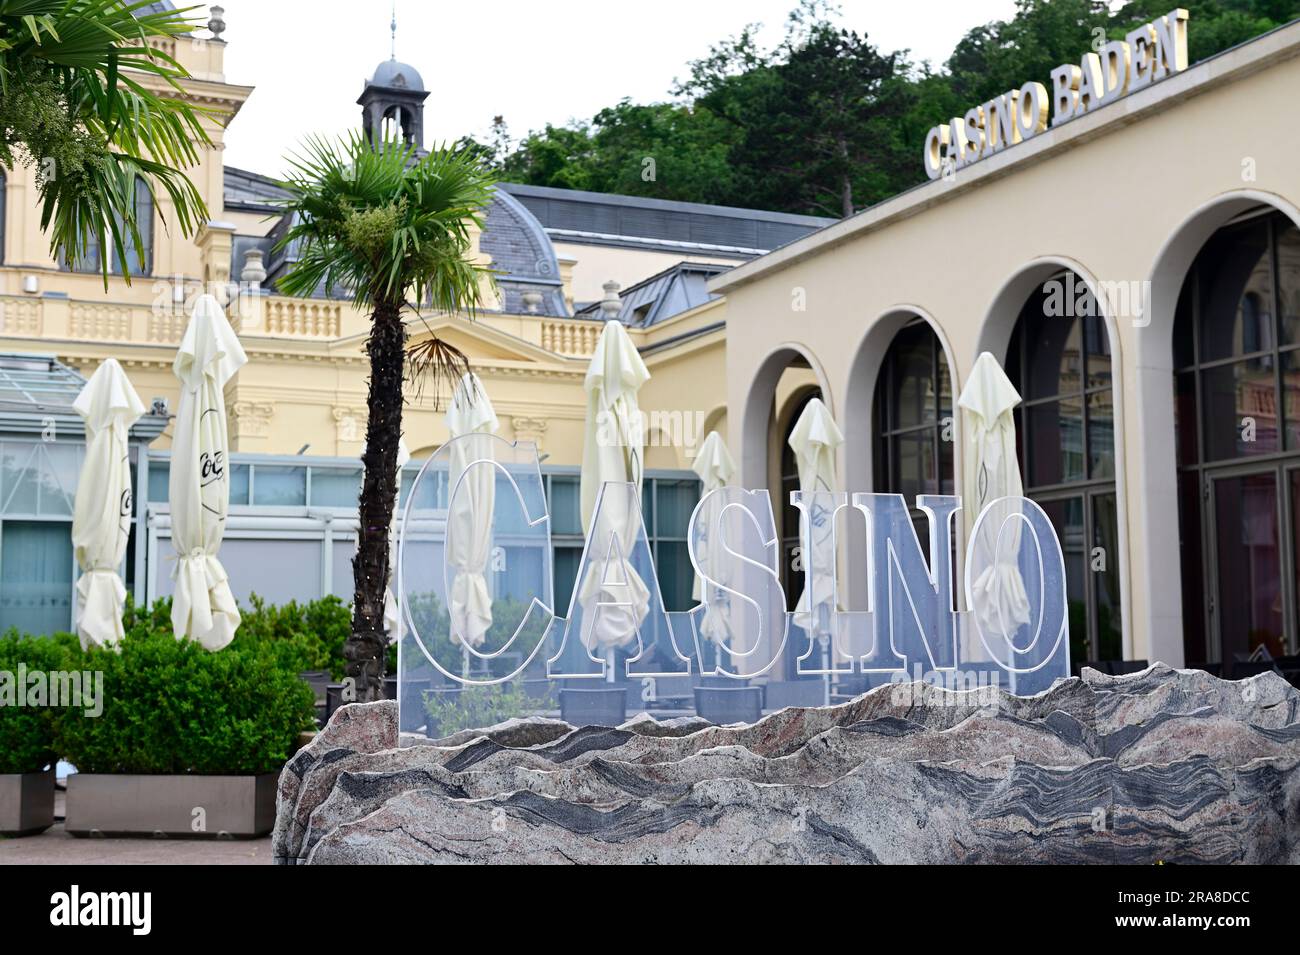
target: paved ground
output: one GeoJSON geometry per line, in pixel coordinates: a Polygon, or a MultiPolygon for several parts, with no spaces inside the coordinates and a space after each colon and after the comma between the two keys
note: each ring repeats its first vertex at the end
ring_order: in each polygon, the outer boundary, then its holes
{"type": "MultiPolygon", "coordinates": [[[[89,838],[75,838],[66,834],[61,821],[43,834],[19,839],[0,839],[0,865],[37,864],[89,865],[94,864],[206,864],[229,865],[271,863],[271,837],[252,840],[220,840],[89,838]]],[[[56,815],[63,817],[63,792],[56,794],[56,815]]]]}

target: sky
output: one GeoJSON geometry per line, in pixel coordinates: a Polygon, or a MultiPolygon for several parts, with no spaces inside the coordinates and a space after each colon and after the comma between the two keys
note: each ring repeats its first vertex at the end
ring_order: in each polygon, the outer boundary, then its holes
{"type": "MultiPolygon", "coordinates": [[[[760,40],[769,48],[780,39],[793,0],[497,0],[463,3],[446,0],[397,0],[396,56],[421,72],[430,95],[425,102],[425,146],[469,135],[484,139],[494,116],[503,115],[514,139],[543,126],[590,116],[625,97],[641,103],[668,99],[676,79],[688,76],[688,63],[707,54],[710,46],[755,22],[763,24],[760,40]]],[[[366,78],[390,55],[390,0],[224,0],[226,81],[256,87],[227,132],[225,164],[276,176],[284,170],[283,156],[310,134],[339,135],[359,125],[360,109],[354,104],[366,78]]],[[[1013,15],[1015,0],[841,0],[842,22],[867,36],[882,50],[910,48],[912,59],[942,64],[958,40],[973,26],[1013,15]]]]}

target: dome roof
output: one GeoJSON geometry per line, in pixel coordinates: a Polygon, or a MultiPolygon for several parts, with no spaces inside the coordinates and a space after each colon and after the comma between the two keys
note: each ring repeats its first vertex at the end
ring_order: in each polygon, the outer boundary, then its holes
{"type": "Polygon", "coordinates": [[[423,81],[418,71],[414,67],[393,59],[381,63],[375,71],[369,84],[377,86],[424,91],[423,81]]]}

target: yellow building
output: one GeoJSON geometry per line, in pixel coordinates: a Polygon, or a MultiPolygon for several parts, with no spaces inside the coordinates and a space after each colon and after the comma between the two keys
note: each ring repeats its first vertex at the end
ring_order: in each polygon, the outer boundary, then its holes
{"type": "MultiPolygon", "coordinates": [[[[85,376],[109,355],[119,359],[145,403],[175,408],[179,389],[170,369],[194,296],[208,290],[224,300],[250,361],[226,388],[236,478],[224,557],[240,599],[255,591],[272,600],[336,593],[349,598],[355,481],[365,426],[367,316],[336,297],[290,298],[276,292],[276,280],[292,260],[293,250],[275,248],[287,225],[274,204],[281,193],[270,178],[223,165],[223,142],[239,133],[239,109],[256,88],[229,82],[222,69],[226,42],[218,36],[166,44],[189,73],[187,95],[222,114],[210,127],[213,145],[191,171],[211,214],[196,238],[181,238],[162,195],[152,211],[147,190],[139,194],[147,251],[129,286],[117,261],[106,292],[94,255],[77,273],[61,266],[40,229],[33,170],[13,169],[4,183],[0,278],[0,354],[47,356],[85,376]]],[[[504,438],[536,441],[556,497],[574,494],[582,450],[585,366],[606,318],[623,320],[653,376],[640,395],[647,418],[647,496],[665,495],[663,526],[651,529],[663,561],[684,559],[684,523],[698,490],[690,460],[708,430],[727,430],[724,303],[705,288],[709,278],[827,224],[809,217],[505,184],[491,203],[475,254],[501,272],[494,300],[472,320],[462,315],[409,315],[411,342],[435,333],[465,351],[495,406],[504,438]]],[[[71,614],[71,561],[54,551],[45,570],[18,569],[17,543],[4,550],[5,526],[26,551],[37,538],[54,548],[69,519],[61,507],[44,514],[25,504],[6,511],[4,478],[0,476],[0,631],[10,623],[45,629],[65,626],[71,614]]],[[[138,599],[170,593],[166,479],[168,426],[137,465],[138,530],[126,570],[138,599]]],[[[363,83],[358,112],[363,125],[391,123],[418,146],[426,91],[416,69],[390,59],[363,83]]],[[[447,439],[439,397],[427,389],[410,391],[404,436],[417,462],[447,439]]],[[[4,470],[17,487],[29,444],[0,438],[4,470]]],[[[557,559],[576,563],[579,528],[556,518],[557,559]]],[[[65,489],[76,470],[68,457],[57,477],[40,477],[65,489]]],[[[686,582],[674,599],[689,602],[689,575],[669,574],[686,582]]],[[[56,416],[75,438],[75,416],[56,416]]]]}

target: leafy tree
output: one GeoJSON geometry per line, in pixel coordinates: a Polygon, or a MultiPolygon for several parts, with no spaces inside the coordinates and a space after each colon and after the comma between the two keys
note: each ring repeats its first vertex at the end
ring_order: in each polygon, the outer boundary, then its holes
{"type": "Polygon", "coordinates": [[[18,163],[36,167],[42,229],[49,233],[52,250],[75,264],[91,246],[115,253],[101,255],[105,286],[112,257],[129,262],[128,243],[138,258],[144,251],[135,210],[136,182],[141,179],[153,195],[160,186],[169,198],[181,233],[191,236],[208,215],[199,191],[181,170],[198,162],[200,148],[211,144],[201,118],[208,112],[185,101],[181,80],[189,74],[155,42],[180,37],[197,27],[181,10],[148,11],[149,3],[114,0],[0,0],[0,165],[11,170],[18,163]]]}
{"type": "MultiPolygon", "coordinates": [[[[408,300],[444,313],[471,312],[482,303],[482,283],[491,272],[470,260],[471,227],[482,228],[482,213],[491,196],[491,181],[478,156],[471,151],[441,148],[419,157],[412,145],[394,141],[374,143],[355,131],[337,147],[317,138],[307,140],[301,156],[292,156],[284,208],[294,219],[280,246],[294,245],[298,258],[278,286],[289,295],[312,295],[322,288],[348,289],[356,305],[371,311],[371,329],[366,345],[370,366],[364,474],[359,503],[358,549],[354,564],[354,596],[351,634],[343,651],[360,700],[379,699],[385,662],[384,591],[389,574],[389,532],[397,491],[397,453],[401,432],[407,334],[402,312],[416,309],[408,300]]],[[[464,355],[434,336],[412,350],[412,375],[431,372],[435,382],[453,382],[469,367],[464,355]]]]}

